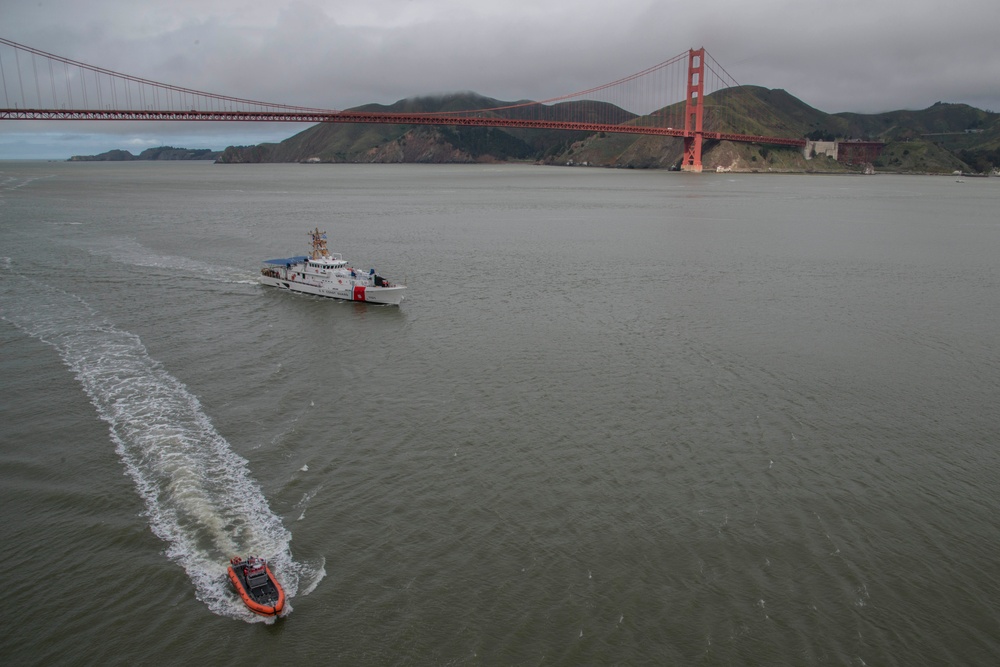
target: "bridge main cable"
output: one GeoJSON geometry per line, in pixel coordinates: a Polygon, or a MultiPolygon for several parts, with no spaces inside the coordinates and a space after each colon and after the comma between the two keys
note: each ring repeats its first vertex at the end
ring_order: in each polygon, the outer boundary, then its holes
{"type": "MultiPolygon", "coordinates": [[[[80,68],[84,70],[155,88],[216,100],[257,107],[290,110],[306,112],[320,112],[337,113],[336,110],[299,106],[268,102],[211,93],[151,80],[92,65],[47,52],[0,37],[0,44],[54,61],[80,68]]],[[[7,116],[0,115],[0,119],[7,116]]]]}

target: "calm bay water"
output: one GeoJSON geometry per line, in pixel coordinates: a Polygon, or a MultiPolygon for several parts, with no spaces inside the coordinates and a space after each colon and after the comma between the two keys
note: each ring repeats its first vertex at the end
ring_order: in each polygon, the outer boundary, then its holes
{"type": "Polygon", "coordinates": [[[7,580],[0,657],[5,664],[258,664],[443,665],[724,664],[993,664],[1000,660],[1000,517],[996,487],[1000,425],[1000,180],[917,177],[732,176],[531,167],[7,163],[0,163],[0,545],[7,580]],[[259,259],[305,252],[306,228],[327,228],[333,250],[410,287],[402,308],[371,307],[270,291],[255,284],[259,259]],[[291,597],[291,614],[272,624],[246,613],[224,580],[226,559],[249,550],[270,555],[291,597]]]}

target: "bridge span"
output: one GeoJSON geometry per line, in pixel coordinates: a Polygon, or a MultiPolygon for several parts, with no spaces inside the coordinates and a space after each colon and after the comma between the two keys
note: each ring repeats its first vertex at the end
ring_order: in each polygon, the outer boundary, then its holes
{"type": "Polygon", "coordinates": [[[805,138],[733,132],[733,128],[749,126],[767,127],[774,115],[752,95],[738,95],[740,86],[703,48],[691,49],[648,69],[591,89],[536,102],[526,102],[485,109],[429,113],[321,109],[256,101],[194,90],[120,73],[54,55],[0,38],[0,79],[3,83],[4,107],[0,109],[0,120],[241,122],[344,123],[468,126],[616,133],[673,137],[683,139],[682,170],[702,171],[702,146],[708,140],[804,147],[805,138]],[[706,105],[706,94],[713,94],[713,104],[706,105]]]}

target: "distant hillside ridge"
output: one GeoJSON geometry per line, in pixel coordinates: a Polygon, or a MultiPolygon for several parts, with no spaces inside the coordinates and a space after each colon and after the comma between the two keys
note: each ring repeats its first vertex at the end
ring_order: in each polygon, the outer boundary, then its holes
{"type": "MultiPolygon", "coordinates": [[[[218,161],[224,163],[271,162],[297,162],[358,163],[381,162],[454,163],[497,162],[514,160],[532,161],[564,149],[572,141],[585,138],[588,134],[553,130],[527,130],[504,128],[452,126],[417,126],[386,124],[335,124],[315,125],[279,143],[227,148],[218,161]]],[[[349,111],[396,113],[428,113],[463,110],[487,109],[520,103],[493,99],[472,93],[407,98],[390,105],[368,104],[349,111]]],[[[577,102],[547,107],[549,120],[569,120],[578,115],[577,102]]],[[[611,105],[602,105],[596,111],[624,122],[636,116],[611,105]]]]}
{"type": "MultiPolygon", "coordinates": [[[[705,170],[745,172],[839,173],[872,169],[900,173],[952,173],[987,174],[1000,172],[1000,114],[961,104],[937,103],[926,109],[864,114],[846,112],[830,114],[815,109],[784,90],[745,86],[707,95],[704,104],[729,110],[715,119],[712,132],[803,138],[813,141],[838,142],[861,140],[885,144],[872,164],[845,164],[827,156],[825,150],[801,151],[797,148],[708,140],[703,145],[702,163],[705,170]]],[[[541,164],[627,168],[678,169],[683,155],[682,138],[580,131],[454,126],[416,126],[400,124],[319,123],[278,143],[228,147],[223,151],[162,147],[146,149],[137,156],[123,149],[90,156],[73,156],[70,161],[211,160],[224,164],[257,163],[459,163],[530,162],[541,164]]],[[[350,110],[364,112],[427,113],[518,106],[528,101],[503,101],[468,92],[402,99],[391,105],[369,104],[350,110]]],[[[618,123],[642,122],[642,118],[609,103],[567,102],[541,107],[547,120],[599,120],[618,123]]],[[[655,113],[679,115],[683,101],[655,113]]],[[[538,108],[520,111],[537,119],[538,108]]]]}
{"type": "Polygon", "coordinates": [[[218,160],[222,152],[209,149],[196,149],[178,148],[167,146],[145,149],[138,155],[133,155],[130,151],[117,149],[96,155],[84,156],[72,156],[68,161],[123,161],[146,160],[218,160]]]}
{"type": "MultiPolygon", "coordinates": [[[[549,164],[636,168],[677,169],[682,159],[683,139],[659,136],[460,126],[426,126],[332,123],[315,125],[279,143],[227,147],[216,161],[226,164],[272,162],[339,163],[477,163],[521,161],[549,164]]],[[[921,111],[899,111],[868,115],[852,113],[828,114],[812,107],[783,90],[744,85],[741,89],[706,95],[705,104],[727,105],[733,113],[723,127],[712,127],[713,131],[753,135],[786,136],[830,141],[869,140],[887,144],[873,166],[878,170],[905,173],[986,173],[1000,169],[1000,115],[961,104],[938,103],[921,111]],[[757,119],[767,117],[766,125],[757,119]]],[[[825,156],[806,155],[798,149],[723,141],[706,141],[703,151],[704,170],[755,172],[813,172],[834,173],[860,171],[864,165],[846,165],[825,156]]],[[[423,113],[492,108],[520,104],[525,101],[503,101],[468,92],[410,98],[389,105],[369,104],[350,111],[423,113]]],[[[584,109],[596,118],[613,118],[622,124],[638,117],[613,105],[588,102],[568,102],[544,108],[549,120],[579,120],[584,109]]]]}

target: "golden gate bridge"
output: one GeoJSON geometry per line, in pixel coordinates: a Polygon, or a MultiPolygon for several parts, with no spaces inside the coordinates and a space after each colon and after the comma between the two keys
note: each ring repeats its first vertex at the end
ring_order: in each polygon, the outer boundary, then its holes
{"type": "Polygon", "coordinates": [[[99,121],[160,121],[364,123],[498,127],[650,135],[683,138],[682,170],[701,172],[703,142],[712,140],[803,147],[807,143],[803,138],[769,135],[773,126],[780,124],[765,104],[740,86],[704,48],[690,49],[651,67],[602,85],[548,99],[467,110],[418,113],[324,109],[260,101],[190,89],[90,65],[0,38],[0,81],[3,97],[0,120],[99,121]],[[746,134],[747,127],[761,129],[761,134],[746,134]]]}

